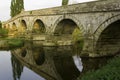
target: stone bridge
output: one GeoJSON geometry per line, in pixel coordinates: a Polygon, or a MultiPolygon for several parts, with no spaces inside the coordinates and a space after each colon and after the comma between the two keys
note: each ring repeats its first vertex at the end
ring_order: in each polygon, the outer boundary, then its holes
{"type": "Polygon", "coordinates": [[[98,56],[109,54],[118,53],[118,51],[120,51],[120,10],[120,4],[119,0],[104,0],[102,1],[98,1],[85,3],[81,3],[73,5],[57,7],[53,8],[44,9],[29,11],[22,11],[21,13],[7,21],[4,25],[5,28],[12,28],[19,32],[20,33],[24,32],[28,32],[28,35],[30,32],[34,32],[39,33],[39,35],[45,33],[43,34],[52,35],[63,35],[67,34],[72,35],[76,28],[79,29],[79,35],[76,36],[82,38],[84,42],[82,53],[89,56],[95,56],[100,55],[98,56]],[[39,29],[39,31],[37,32],[36,29],[39,29]],[[23,31],[18,31],[21,30],[23,31]]]}

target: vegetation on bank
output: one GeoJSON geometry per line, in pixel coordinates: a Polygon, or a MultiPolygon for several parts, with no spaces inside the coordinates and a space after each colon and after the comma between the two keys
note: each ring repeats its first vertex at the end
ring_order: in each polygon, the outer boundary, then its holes
{"type": "Polygon", "coordinates": [[[120,80],[120,55],[119,57],[115,57],[115,58],[107,62],[109,63],[105,66],[95,71],[94,70],[92,71],[87,72],[85,75],[84,74],[80,80],[120,80]]]}
{"type": "Polygon", "coordinates": [[[4,38],[0,38],[0,49],[2,49],[6,50],[7,48],[7,50],[19,47],[24,46],[24,40],[20,39],[16,39],[12,38],[13,39],[4,38]]]}

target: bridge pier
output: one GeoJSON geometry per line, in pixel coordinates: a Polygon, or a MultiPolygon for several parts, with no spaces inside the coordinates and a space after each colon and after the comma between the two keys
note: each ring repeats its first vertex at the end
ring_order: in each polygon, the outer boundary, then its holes
{"type": "Polygon", "coordinates": [[[94,39],[93,35],[85,34],[84,38],[84,42],[83,45],[84,43],[82,51],[80,55],[84,57],[88,57],[86,56],[91,57],[95,57],[96,56],[94,52],[94,39]]]}

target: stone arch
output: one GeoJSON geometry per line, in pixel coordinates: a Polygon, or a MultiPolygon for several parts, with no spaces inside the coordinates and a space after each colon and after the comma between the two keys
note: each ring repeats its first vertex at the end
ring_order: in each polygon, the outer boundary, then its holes
{"type": "Polygon", "coordinates": [[[6,26],[6,30],[7,28],[9,31],[10,27],[10,24],[7,24],[6,26]]]}
{"type": "Polygon", "coordinates": [[[65,19],[69,19],[73,21],[79,28],[82,33],[83,36],[85,31],[83,25],[81,24],[79,20],[72,16],[62,16],[58,18],[55,22],[53,26],[53,30],[52,28],[53,31],[52,31],[54,34],[56,26],[60,23],[60,21],[64,20],[65,19]]]}
{"type": "Polygon", "coordinates": [[[33,33],[45,33],[46,29],[44,24],[42,20],[38,19],[36,19],[33,25],[33,33]]]}
{"type": "Polygon", "coordinates": [[[14,21],[12,24],[12,30],[16,31],[17,29],[16,23],[14,21]]]}
{"type": "Polygon", "coordinates": [[[27,29],[27,25],[25,20],[21,20],[21,24],[23,28],[24,27],[26,29],[27,29]]]}
{"type": "Polygon", "coordinates": [[[96,39],[95,44],[95,50],[98,52],[96,53],[102,54],[106,54],[104,53],[109,54],[118,53],[116,52],[120,51],[120,47],[119,49],[120,43],[120,26],[119,28],[120,24],[120,15],[116,15],[118,16],[114,16],[105,21],[100,27],[98,27],[97,31],[95,33],[95,41],[96,39]]]}
{"type": "Polygon", "coordinates": [[[57,22],[57,24],[54,31],[54,36],[60,36],[61,40],[63,40],[61,39],[68,41],[66,40],[71,40],[74,44],[78,44],[81,45],[81,49],[83,46],[84,41],[83,43],[84,39],[83,41],[83,31],[82,33],[83,27],[81,31],[81,29],[75,21],[69,18],[65,18],[63,19],[61,21],[60,20],[58,24],[57,22]]]}
{"type": "Polygon", "coordinates": [[[61,34],[72,34],[73,31],[76,26],[77,28],[77,25],[73,20],[69,19],[64,19],[60,21],[57,25],[54,32],[56,35],[56,33],[61,34]]]}
{"type": "Polygon", "coordinates": [[[11,22],[11,27],[8,32],[8,33],[10,36],[14,36],[17,35],[18,28],[17,27],[16,23],[14,21],[12,24],[11,22]]]}
{"type": "Polygon", "coordinates": [[[27,28],[27,26],[26,21],[22,19],[21,21],[20,19],[20,24],[19,31],[21,32],[25,32],[27,28]]]}
{"type": "Polygon", "coordinates": [[[120,15],[115,15],[117,16],[114,16],[106,20],[101,24],[100,24],[94,33],[95,39],[96,42],[99,38],[99,37],[104,30],[112,23],[117,22],[115,21],[120,20],[120,15]]]}
{"type": "Polygon", "coordinates": [[[4,23],[3,28],[6,29],[6,25],[4,23]]]}

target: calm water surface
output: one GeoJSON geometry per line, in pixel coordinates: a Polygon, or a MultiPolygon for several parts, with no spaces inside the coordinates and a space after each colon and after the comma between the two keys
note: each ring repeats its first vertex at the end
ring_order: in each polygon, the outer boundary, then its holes
{"type": "MultiPolygon", "coordinates": [[[[11,52],[9,51],[0,51],[0,66],[1,64],[0,71],[0,80],[17,80],[18,78],[16,73],[16,76],[13,75],[13,70],[11,62],[11,52]]],[[[37,74],[31,70],[24,66],[23,71],[21,75],[20,80],[45,80],[45,79],[37,74]]]]}
{"type": "Polygon", "coordinates": [[[84,58],[80,58],[76,53],[71,46],[61,47],[44,47],[37,45],[33,43],[26,43],[23,47],[14,49],[15,50],[4,51],[0,51],[0,80],[75,80],[89,70],[96,69],[100,68],[102,66],[107,63],[106,62],[107,58],[97,59],[84,58]]]}

